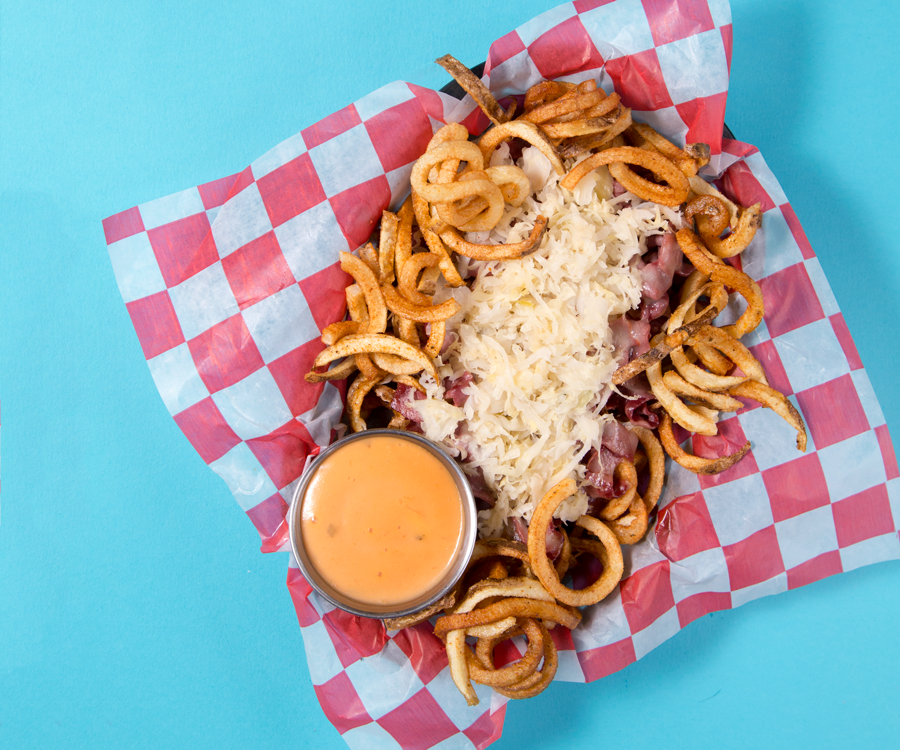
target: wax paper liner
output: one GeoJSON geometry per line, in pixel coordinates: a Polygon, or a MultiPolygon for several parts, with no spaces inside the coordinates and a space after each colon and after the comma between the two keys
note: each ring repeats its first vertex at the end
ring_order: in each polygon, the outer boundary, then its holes
{"type": "MultiPolygon", "coordinates": [[[[727,2],[699,0],[580,0],[550,10],[493,43],[487,56],[486,80],[499,97],[519,93],[542,78],[597,79],[608,91],[614,86],[636,117],[681,141],[710,143],[714,157],[707,171],[727,194],[743,204],[763,203],[763,227],[740,261],[762,288],[766,306],[765,322],[746,340],[772,381],[803,412],[811,437],[806,454],[796,451],[794,431],[770,411],[751,404],[720,422],[719,437],[693,437],[694,452],[712,456],[751,439],[754,449],[738,465],[716,477],[699,477],[671,465],[657,523],[643,543],[626,549],[625,577],[611,597],[587,611],[576,631],[553,630],[560,655],[559,680],[591,681],[626,667],[699,617],[870,563],[900,557],[900,478],[885,420],[835,299],[793,209],[756,148],[721,138],[733,32],[727,2]]],[[[436,128],[446,121],[463,121],[476,133],[487,123],[471,102],[398,81],[376,91],[283,142],[241,172],[119,213],[103,222],[114,272],[146,360],[165,405],[197,452],[224,479],[260,534],[263,552],[287,549],[286,508],[303,468],[335,435],[345,384],[306,384],[302,377],[321,348],[320,329],[343,316],[345,276],[337,264],[339,250],[353,250],[368,239],[384,208],[398,205],[407,192],[410,169],[436,128]]],[[[316,598],[291,559],[288,575],[312,679],[323,710],[351,747],[484,747],[500,736],[506,700],[478,687],[481,705],[468,709],[449,678],[445,653],[427,625],[387,634],[380,622],[349,616],[316,598]]],[[[737,317],[739,300],[722,318],[737,317]]]]}

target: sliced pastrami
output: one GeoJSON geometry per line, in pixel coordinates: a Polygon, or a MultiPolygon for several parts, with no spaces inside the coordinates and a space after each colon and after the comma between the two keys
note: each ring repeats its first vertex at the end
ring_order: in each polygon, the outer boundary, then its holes
{"type": "Polygon", "coordinates": [[[417,424],[422,422],[423,418],[413,405],[414,400],[421,400],[425,399],[425,395],[413,387],[403,383],[401,383],[396,386],[395,392],[390,404],[390,408],[399,413],[412,422],[417,424]]]}
{"type": "Polygon", "coordinates": [[[463,407],[469,396],[464,392],[465,388],[473,382],[473,376],[470,372],[466,372],[454,379],[445,378],[444,385],[445,390],[444,399],[458,407],[463,407]]]}

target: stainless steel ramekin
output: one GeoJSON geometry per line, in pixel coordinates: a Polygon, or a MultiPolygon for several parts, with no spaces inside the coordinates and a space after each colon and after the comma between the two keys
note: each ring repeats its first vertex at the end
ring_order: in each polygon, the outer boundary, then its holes
{"type": "Polygon", "coordinates": [[[387,429],[374,429],[350,435],[334,443],[321,453],[308,467],[295,491],[288,513],[289,532],[293,553],[305,578],[319,595],[337,607],[356,615],[381,619],[399,617],[419,611],[445,596],[462,575],[471,557],[477,534],[477,511],[471,489],[464,473],[457,463],[435,443],[417,434],[404,431],[387,429]],[[460,544],[454,560],[438,583],[428,592],[413,600],[400,605],[379,606],[360,602],[348,597],[335,589],[315,570],[303,546],[300,520],[304,498],[311,479],[324,460],[350,441],[386,435],[411,441],[425,448],[443,464],[454,478],[462,503],[463,527],[460,544]]]}

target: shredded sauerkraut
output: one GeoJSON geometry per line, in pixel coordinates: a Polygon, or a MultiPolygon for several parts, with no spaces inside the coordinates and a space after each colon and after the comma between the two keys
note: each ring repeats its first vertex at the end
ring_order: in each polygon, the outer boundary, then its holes
{"type": "MultiPolygon", "coordinates": [[[[538,215],[547,216],[550,225],[537,253],[513,261],[467,262],[474,284],[444,292],[455,297],[463,309],[449,322],[448,335],[454,340],[437,362],[442,383],[423,376],[428,398],[414,402],[427,437],[443,444],[471,470],[480,469],[498,500],[493,508],[479,512],[479,531],[482,536],[497,536],[510,516],[530,520],[534,506],[550,487],[570,476],[582,486],[585,470],[582,460],[593,446],[598,449],[604,421],[613,417],[600,414],[610,394],[610,379],[617,365],[609,321],[640,305],[642,280],[634,259],[647,250],[646,238],[682,226],[679,212],[654,204],[640,202],[630,193],[612,199],[612,182],[605,168],[588,174],[572,192],[560,188],[548,160],[534,148],[525,149],[518,163],[530,178],[534,192],[519,208],[509,208],[491,234],[469,235],[474,241],[494,243],[518,242],[529,234],[538,215]],[[444,401],[444,383],[469,373],[474,379],[462,392],[468,397],[462,407],[444,401]]],[[[588,497],[580,490],[555,513],[562,521],[574,521],[587,510],[588,497]]],[[[504,146],[494,156],[491,164],[513,164],[504,146]]]]}

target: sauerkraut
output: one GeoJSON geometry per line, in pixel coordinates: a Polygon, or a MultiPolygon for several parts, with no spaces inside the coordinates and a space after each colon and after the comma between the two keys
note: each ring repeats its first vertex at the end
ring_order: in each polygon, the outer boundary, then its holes
{"type": "MultiPolygon", "coordinates": [[[[517,163],[531,179],[533,194],[518,208],[510,207],[491,234],[469,235],[474,241],[494,243],[518,242],[529,234],[538,215],[547,216],[550,225],[537,252],[513,261],[474,262],[461,259],[473,281],[469,286],[445,290],[463,306],[447,327],[450,343],[437,362],[442,382],[423,376],[428,398],[414,402],[425,435],[449,448],[470,472],[480,471],[498,499],[493,508],[479,512],[479,531],[482,536],[497,536],[510,516],[530,520],[534,506],[551,486],[571,476],[583,487],[585,468],[582,462],[591,447],[598,448],[604,421],[613,417],[601,413],[610,393],[610,381],[617,364],[609,322],[640,305],[642,281],[636,258],[647,250],[646,238],[682,226],[679,212],[651,203],[641,203],[630,193],[612,198],[612,181],[605,168],[587,175],[571,193],[561,188],[548,160],[534,148],[526,148],[517,163]],[[462,407],[446,402],[444,383],[472,374],[462,407]]],[[[563,521],[574,521],[587,510],[588,498],[580,489],[555,514],[563,521]]],[[[494,156],[492,164],[513,164],[504,146],[494,156]]]]}

